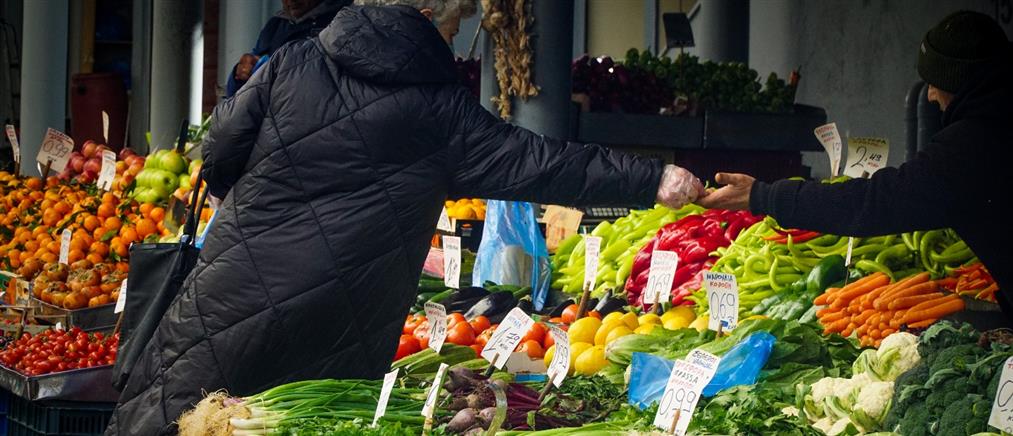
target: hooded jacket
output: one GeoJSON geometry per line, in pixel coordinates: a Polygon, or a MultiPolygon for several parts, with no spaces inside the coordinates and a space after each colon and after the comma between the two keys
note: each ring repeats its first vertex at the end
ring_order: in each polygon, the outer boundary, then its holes
{"type": "Polygon", "coordinates": [[[1009,191],[1013,178],[1008,167],[1013,149],[1013,64],[1013,48],[1009,56],[981,72],[959,91],[943,114],[943,129],[934,136],[925,151],[899,167],[880,169],[868,179],[857,179],[837,184],[826,184],[783,180],[771,184],[754,182],[750,197],[750,208],[755,213],[772,215],[783,226],[851,236],[872,236],[950,227],[954,229],[992,273],[1001,290],[997,297],[1008,319],[1013,325],[1013,261],[1010,249],[1013,238],[1007,215],[1013,206],[1013,196],[1009,191]]]}
{"type": "Polygon", "coordinates": [[[405,7],[348,7],[316,38],[286,45],[232,98],[217,106],[204,146],[204,175],[213,196],[225,197],[196,265],[141,355],[125,387],[107,434],[151,435],[173,431],[171,424],[206,393],[225,388],[233,395],[249,395],[290,381],[325,378],[379,378],[388,371],[445,198],[475,197],[579,205],[648,205],[654,202],[662,171],[662,162],[613,152],[598,146],[560,142],[501,121],[482,108],[468,90],[457,84],[451,51],[431,23],[416,10],[405,7]]]}

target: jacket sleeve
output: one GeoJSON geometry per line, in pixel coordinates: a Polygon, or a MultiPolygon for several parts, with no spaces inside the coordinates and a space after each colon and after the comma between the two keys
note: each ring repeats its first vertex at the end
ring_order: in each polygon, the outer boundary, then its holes
{"type": "Polygon", "coordinates": [[[468,197],[523,201],[580,206],[586,205],[617,206],[649,206],[654,204],[663,168],[662,161],[612,151],[597,145],[570,143],[542,136],[500,120],[480,106],[475,98],[464,87],[456,87],[452,92],[442,123],[450,127],[449,172],[452,176],[449,192],[452,198],[468,197]]]}
{"type": "Polygon", "coordinates": [[[769,184],[758,181],[754,183],[750,196],[750,207],[753,213],[773,216],[782,226],[850,236],[871,236],[948,227],[948,211],[959,206],[958,189],[954,189],[953,168],[944,168],[939,156],[923,155],[896,168],[885,168],[878,171],[869,179],[857,179],[835,184],[782,180],[769,184]]]}
{"type": "Polygon", "coordinates": [[[221,102],[213,111],[211,125],[203,144],[203,174],[212,195],[221,199],[225,196],[242,174],[259,132],[268,107],[269,88],[272,77],[271,68],[262,68],[232,97],[221,102]]]}

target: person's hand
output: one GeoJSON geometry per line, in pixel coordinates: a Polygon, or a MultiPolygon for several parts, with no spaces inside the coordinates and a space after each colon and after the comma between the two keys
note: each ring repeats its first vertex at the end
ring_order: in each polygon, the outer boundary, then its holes
{"type": "Polygon", "coordinates": [[[678,209],[695,200],[700,196],[704,194],[704,188],[699,179],[690,172],[680,167],[673,165],[666,165],[662,177],[661,182],[658,188],[656,201],[665,206],[674,209],[678,209]]]}
{"type": "Polygon", "coordinates": [[[252,75],[254,67],[258,61],[258,57],[251,54],[244,54],[236,66],[235,71],[235,79],[239,81],[247,81],[252,75]]]}
{"type": "Polygon", "coordinates": [[[733,173],[718,173],[715,177],[716,182],[727,186],[708,192],[696,200],[696,203],[703,207],[711,209],[744,210],[749,208],[750,193],[755,179],[749,175],[733,173]]]}

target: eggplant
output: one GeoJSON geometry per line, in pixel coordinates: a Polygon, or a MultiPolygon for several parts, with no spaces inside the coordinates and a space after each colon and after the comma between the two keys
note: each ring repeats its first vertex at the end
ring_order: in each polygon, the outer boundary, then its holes
{"type": "Polygon", "coordinates": [[[518,300],[516,307],[520,308],[526,313],[530,314],[534,313],[534,308],[532,300],[528,297],[525,297],[518,300]]]}
{"type": "Polygon", "coordinates": [[[445,307],[448,313],[458,312],[462,313],[468,311],[480,301],[487,297],[477,297],[455,301],[449,304],[444,304],[445,307]]]}
{"type": "Polygon", "coordinates": [[[573,299],[565,299],[557,304],[549,313],[550,317],[561,317],[564,310],[570,305],[575,303],[573,299]]]}
{"type": "Polygon", "coordinates": [[[604,316],[614,312],[620,311],[627,305],[627,301],[625,299],[617,298],[604,298],[595,306],[594,310],[598,312],[602,316],[604,316]]]}
{"type": "Polygon", "coordinates": [[[508,292],[497,292],[484,297],[474,304],[465,314],[465,318],[469,320],[481,315],[489,318],[492,323],[499,323],[511,309],[516,306],[517,302],[512,293],[508,292]]]}
{"type": "MultiPolygon", "coordinates": [[[[459,301],[472,300],[472,304],[476,301],[490,294],[488,290],[478,287],[465,287],[453,291],[450,295],[446,297],[442,304],[449,308],[459,301]]],[[[466,309],[472,305],[469,304],[459,311],[468,310],[466,309]]]]}
{"type": "Polygon", "coordinates": [[[544,305],[545,309],[552,308],[555,313],[555,308],[562,307],[562,309],[559,309],[559,314],[555,314],[551,316],[560,316],[563,310],[569,304],[573,304],[571,297],[567,294],[559,290],[550,288],[547,293],[544,305]],[[569,301],[568,304],[560,306],[563,303],[569,301]]]}

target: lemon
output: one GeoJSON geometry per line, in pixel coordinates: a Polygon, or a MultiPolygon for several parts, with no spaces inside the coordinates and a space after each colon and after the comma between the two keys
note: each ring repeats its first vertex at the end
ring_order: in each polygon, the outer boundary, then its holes
{"type": "Polygon", "coordinates": [[[630,312],[622,315],[621,319],[626,325],[630,330],[635,329],[639,326],[639,322],[637,317],[635,313],[630,312]]]}
{"type": "Polygon", "coordinates": [[[643,326],[647,324],[663,324],[663,322],[659,316],[653,313],[645,313],[638,318],[639,325],[643,326]]]}
{"type": "Polygon", "coordinates": [[[546,350],[543,358],[544,364],[545,364],[547,368],[551,363],[556,348],[555,344],[551,346],[546,350]]]}
{"type": "Polygon", "coordinates": [[[661,320],[665,322],[674,317],[677,318],[685,318],[687,323],[692,322],[696,317],[696,316],[692,309],[686,306],[677,306],[672,308],[666,312],[661,316],[661,320]]]}
{"type": "Polygon", "coordinates": [[[659,324],[651,323],[643,324],[634,330],[634,334],[644,335],[652,333],[650,332],[659,324]]]}
{"type": "Polygon", "coordinates": [[[672,317],[663,323],[664,328],[671,330],[676,330],[686,328],[690,325],[691,321],[686,320],[685,318],[677,317],[672,317]]]}
{"type": "Polygon", "coordinates": [[[690,328],[693,328],[699,331],[703,331],[708,329],[709,320],[709,316],[705,315],[695,319],[692,323],[688,324],[690,328]]]}
{"type": "Polygon", "coordinates": [[[594,337],[594,345],[604,345],[607,337],[610,332],[614,329],[620,326],[626,327],[624,322],[620,319],[617,319],[607,323],[603,323],[601,327],[597,331],[594,337]]]}
{"type": "Polygon", "coordinates": [[[623,316],[622,312],[616,311],[618,312],[614,312],[610,313],[603,318],[602,319],[602,324],[605,325],[610,323],[611,322],[620,320],[623,316]]]}
{"type": "Polygon", "coordinates": [[[570,348],[570,364],[568,372],[568,375],[573,375],[575,371],[577,357],[585,351],[593,347],[593,344],[584,342],[578,342],[576,343],[571,343],[570,348]]]}
{"type": "Polygon", "coordinates": [[[576,359],[574,365],[575,369],[575,373],[583,375],[593,375],[609,363],[605,358],[605,349],[603,345],[596,345],[582,352],[576,359]]]}
{"type": "Polygon", "coordinates": [[[574,322],[570,327],[568,331],[568,335],[571,343],[579,342],[594,343],[595,335],[596,333],[602,325],[601,321],[596,318],[590,317],[584,317],[574,322]]]}
{"type": "Polygon", "coordinates": [[[632,334],[635,332],[624,325],[613,328],[610,332],[609,332],[605,340],[605,344],[609,343],[620,337],[632,334]]]}

